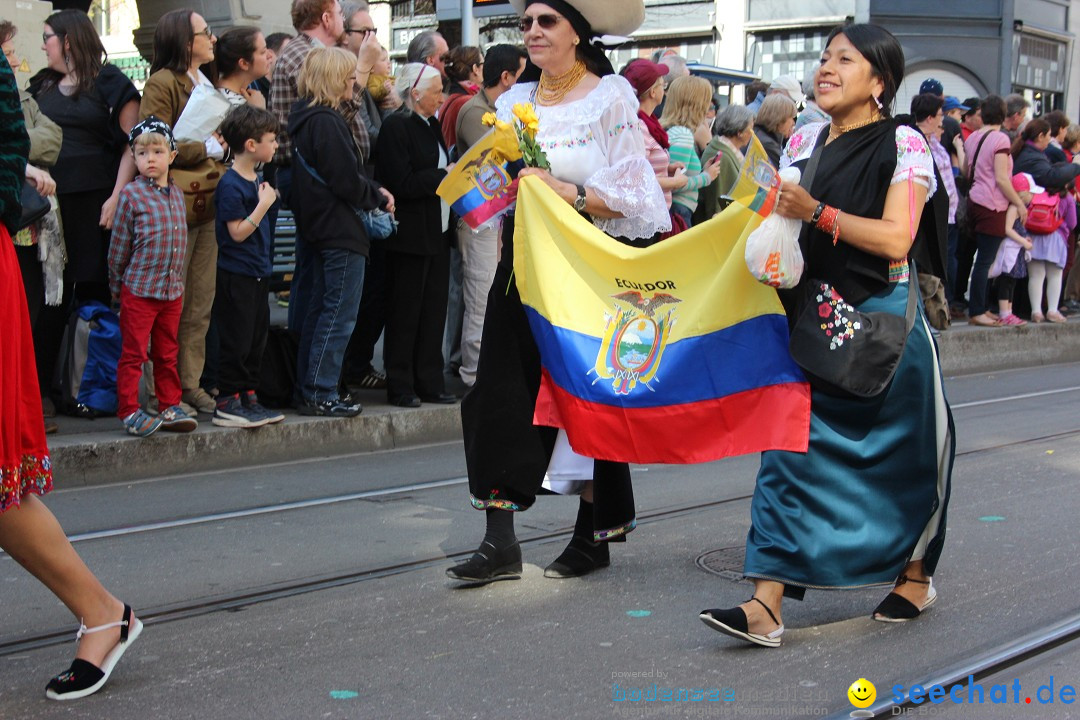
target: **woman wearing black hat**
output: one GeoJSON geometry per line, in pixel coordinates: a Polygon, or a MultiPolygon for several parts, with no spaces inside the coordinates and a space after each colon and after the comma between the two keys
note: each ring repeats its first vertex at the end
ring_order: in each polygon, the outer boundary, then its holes
{"type": "MultiPolygon", "coordinates": [[[[538,140],[553,170],[526,169],[521,175],[536,175],[608,235],[635,246],[646,246],[671,226],[665,199],[646,156],[635,91],[625,79],[615,74],[601,48],[592,42],[600,35],[632,33],[644,19],[644,3],[621,0],[511,0],[522,17],[521,26],[530,62],[517,84],[497,100],[499,118],[511,121],[511,108],[518,103],[532,103],[539,118],[538,140]]],[[[488,303],[476,384],[463,403],[462,412],[472,505],[487,512],[487,532],[477,552],[467,561],[447,570],[449,577],[472,584],[521,577],[521,550],[513,530],[513,513],[529,509],[544,478],[559,433],[553,428],[533,426],[532,420],[540,379],[540,358],[513,280],[513,221],[504,224],[502,254],[488,303]]],[[[544,571],[547,577],[574,577],[609,564],[607,541],[623,539],[636,525],[628,464],[597,461],[583,490],[573,539],[565,551],[544,571]]]]}

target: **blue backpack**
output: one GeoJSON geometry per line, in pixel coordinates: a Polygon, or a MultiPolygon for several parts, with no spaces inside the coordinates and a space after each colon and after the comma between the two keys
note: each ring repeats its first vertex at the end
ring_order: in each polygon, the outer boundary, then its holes
{"type": "Polygon", "coordinates": [[[61,347],[53,383],[58,409],[66,414],[89,418],[115,414],[118,406],[116,374],[122,346],[119,317],[101,302],[89,301],[80,305],[70,318],[61,347]]]}

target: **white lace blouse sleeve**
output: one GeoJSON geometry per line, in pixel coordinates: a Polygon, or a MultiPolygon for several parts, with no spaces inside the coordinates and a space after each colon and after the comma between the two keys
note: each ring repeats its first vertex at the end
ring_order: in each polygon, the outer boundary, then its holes
{"type": "Polygon", "coordinates": [[[901,125],[896,129],[896,144],[897,156],[896,169],[889,185],[906,182],[909,178],[914,182],[928,189],[926,198],[928,202],[937,188],[934,170],[934,160],[927,141],[920,132],[910,127],[901,125]]]}
{"type": "Polygon", "coordinates": [[[594,218],[594,224],[609,235],[633,238],[648,238],[671,229],[671,222],[666,200],[647,157],[643,137],[638,127],[637,102],[629,85],[622,77],[613,76],[618,78],[611,101],[597,121],[596,133],[608,162],[607,166],[596,169],[585,183],[611,210],[623,214],[622,218],[594,218]]]}
{"type": "Polygon", "coordinates": [[[779,169],[783,169],[811,155],[814,145],[822,130],[827,123],[823,122],[808,123],[796,131],[791,137],[781,156],[779,169]]]}

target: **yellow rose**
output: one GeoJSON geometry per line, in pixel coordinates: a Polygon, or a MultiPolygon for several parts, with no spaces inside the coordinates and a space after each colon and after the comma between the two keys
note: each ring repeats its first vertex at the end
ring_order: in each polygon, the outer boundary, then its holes
{"type": "Polygon", "coordinates": [[[517,119],[527,126],[533,123],[538,123],[539,120],[531,103],[518,103],[513,106],[513,113],[517,119]]]}
{"type": "Polygon", "coordinates": [[[482,124],[485,126],[490,127],[496,124],[497,119],[495,113],[487,112],[482,117],[482,124]]]}
{"type": "Polygon", "coordinates": [[[497,119],[495,119],[494,124],[497,130],[502,131],[512,131],[513,128],[510,124],[497,119]]]}

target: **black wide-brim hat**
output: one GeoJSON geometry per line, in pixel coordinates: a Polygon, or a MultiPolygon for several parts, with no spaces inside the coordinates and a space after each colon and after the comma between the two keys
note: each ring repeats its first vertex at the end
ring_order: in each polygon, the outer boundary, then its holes
{"type": "MultiPolygon", "coordinates": [[[[579,12],[589,24],[596,35],[628,36],[639,28],[644,23],[645,13],[643,0],[561,0],[561,2],[546,3],[558,11],[558,6],[564,2],[579,12]]],[[[518,15],[522,15],[530,0],[509,0],[512,7],[518,15]]]]}

